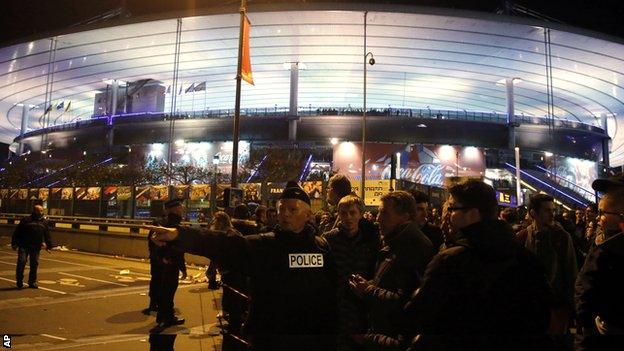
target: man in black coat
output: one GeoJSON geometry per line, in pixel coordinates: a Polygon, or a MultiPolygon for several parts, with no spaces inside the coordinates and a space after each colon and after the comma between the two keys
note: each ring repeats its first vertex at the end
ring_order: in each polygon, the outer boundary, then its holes
{"type": "Polygon", "coordinates": [[[30,267],[28,283],[30,288],[37,289],[37,273],[39,257],[41,249],[46,249],[49,253],[52,246],[48,222],[44,215],[44,208],[40,205],[35,205],[32,214],[22,219],[16,228],[13,234],[11,244],[13,250],[18,250],[18,255],[16,271],[16,286],[21,289],[23,285],[24,271],[28,258],[30,258],[30,267]]]}
{"type": "MultiPolygon", "coordinates": [[[[186,321],[175,316],[174,311],[174,297],[178,286],[179,272],[182,272],[182,279],[186,279],[187,273],[184,258],[184,253],[178,250],[173,249],[170,245],[153,240],[155,234],[151,231],[149,235],[150,259],[151,270],[152,276],[150,282],[150,307],[142,312],[147,315],[154,305],[157,311],[156,326],[150,330],[150,333],[159,333],[171,326],[183,324],[186,321]]],[[[175,228],[179,226],[184,216],[185,210],[181,200],[177,199],[167,201],[164,205],[165,209],[165,217],[154,222],[157,225],[170,228],[175,228]]]]}
{"type": "Polygon", "coordinates": [[[431,224],[428,219],[429,197],[424,192],[417,190],[411,190],[410,193],[414,198],[416,205],[416,209],[414,221],[420,225],[420,228],[423,233],[432,243],[432,244],[436,254],[438,252],[444,240],[442,231],[439,226],[431,224]]]}
{"type": "Polygon", "coordinates": [[[547,333],[552,303],[552,294],[541,265],[537,258],[516,242],[511,227],[506,223],[497,219],[497,204],[494,190],[488,184],[475,180],[469,180],[449,188],[448,208],[451,224],[458,233],[456,245],[436,255],[428,266],[420,288],[414,293],[405,308],[406,319],[403,334],[413,350],[541,350],[549,347],[547,333]]]}
{"type": "Polygon", "coordinates": [[[357,274],[366,279],[373,279],[377,257],[381,245],[377,226],[362,217],[364,205],[360,198],[355,195],[349,195],[342,198],[337,206],[339,223],[338,227],[322,235],[329,243],[335,260],[338,277],[338,296],[339,328],[340,336],[338,340],[338,351],[359,350],[358,346],[354,344],[351,335],[365,334],[368,327],[366,305],[354,295],[350,288],[349,283],[351,275],[357,274]]]}
{"type": "Polygon", "coordinates": [[[336,274],[332,256],[326,241],[315,235],[314,229],[307,224],[312,216],[309,197],[301,188],[291,187],[283,191],[278,206],[279,228],[274,232],[243,237],[238,235],[218,235],[214,232],[184,227],[173,229],[158,227],[145,227],[157,233],[156,240],[172,242],[173,246],[188,252],[205,256],[224,266],[241,272],[250,277],[251,301],[245,336],[250,339],[253,350],[335,350],[336,316],[336,274]]]}
{"type": "Polygon", "coordinates": [[[416,209],[415,199],[406,191],[395,191],[384,195],[381,199],[378,218],[385,247],[381,249],[374,278],[369,281],[360,276],[355,276],[350,283],[351,287],[355,294],[362,298],[369,309],[369,333],[356,341],[370,348],[375,343],[374,335],[382,334],[398,338],[402,308],[409,298],[410,294],[419,286],[426,267],[434,254],[434,250],[430,240],[420,231],[420,225],[414,221],[416,209]]]}
{"type": "Polygon", "coordinates": [[[624,173],[608,179],[598,179],[591,185],[595,190],[606,193],[599,202],[599,226],[603,235],[596,240],[596,245],[589,253],[576,281],[576,288],[575,299],[580,338],[578,345],[578,350],[591,350],[624,349],[624,282],[622,278],[624,274],[624,173]]]}

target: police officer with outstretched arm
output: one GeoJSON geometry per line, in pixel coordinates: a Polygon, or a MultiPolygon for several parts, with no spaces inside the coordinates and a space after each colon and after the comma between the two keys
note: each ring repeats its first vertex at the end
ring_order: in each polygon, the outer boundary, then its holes
{"type": "Polygon", "coordinates": [[[156,240],[171,242],[172,246],[190,253],[206,256],[224,266],[242,272],[250,277],[250,309],[244,335],[251,343],[251,350],[334,350],[336,327],[336,273],[329,247],[325,240],[315,235],[314,228],[307,223],[312,215],[309,196],[300,187],[289,187],[283,191],[278,206],[278,228],[272,232],[242,237],[237,235],[227,236],[212,232],[182,226],[176,229],[146,226],[156,233],[156,240]]]}
{"type": "MultiPolygon", "coordinates": [[[[185,323],[185,319],[176,317],[174,313],[174,297],[178,286],[179,272],[182,272],[182,279],[186,279],[187,273],[184,258],[184,253],[178,250],[173,249],[171,245],[161,242],[153,241],[154,233],[151,231],[148,237],[149,243],[151,276],[149,296],[150,294],[150,306],[141,312],[148,315],[150,311],[155,309],[157,311],[156,326],[149,331],[153,334],[160,333],[170,326],[179,325],[185,323]]],[[[175,228],[179,226],[185,214],[185,209],[181,199],[172,199],[164,203],[165,217],[158,219],[153,223],[159,226],[171,228],[175,228]]]]}

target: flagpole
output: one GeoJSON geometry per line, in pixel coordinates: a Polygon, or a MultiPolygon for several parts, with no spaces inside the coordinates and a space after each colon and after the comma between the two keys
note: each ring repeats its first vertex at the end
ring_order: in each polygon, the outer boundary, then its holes
{"type": "Polygon", "coordinates": [[[244,34],[244,26],[246,7],[246,0],[241,0],[240,13],[240,27],[239,36],[238,59],[236,82],[236,87],[235,110],[233,132],[233,140],[231,176],[231,187],[233,188],[237,187],[238,183],[237,175],[238,169],[238,152],[239,130],[240,110],[241,88],[242,72],[241,74],[242,64],[243,38],[244,34]]]}

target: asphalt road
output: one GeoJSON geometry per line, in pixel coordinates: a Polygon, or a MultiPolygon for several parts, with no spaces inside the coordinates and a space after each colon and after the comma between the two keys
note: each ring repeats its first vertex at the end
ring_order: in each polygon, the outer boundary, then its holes
{"type": "MultiPolygon", "coordinates": [[[[139,312],[148,305],[149,262],[145,261],[69,251],[41,252],[38,274],[39,289],[17,289],[15,283],[16,252],[11,250],[8,237],[0,237],[0,334],[10,334],[13,350],[83,350],[88,351],[151,350],[167,350],[167,344],[174,343],[175,350],[212,351],[221,349],[221,341],[216,316],[220,307],[221,290],[209,290],[206,283],[191,280],[181,281],[175,297],[176,314],[186,319],[185,325],[168,328],[160,338],[150,338],[148,332],[155,324],[155,313],[148,317],[139,312]]],[[[188,267],[188,277],[204,278],[205,267],[188,267]]],[[[24,275],[27,281],[28,264],[24,275]]]]}

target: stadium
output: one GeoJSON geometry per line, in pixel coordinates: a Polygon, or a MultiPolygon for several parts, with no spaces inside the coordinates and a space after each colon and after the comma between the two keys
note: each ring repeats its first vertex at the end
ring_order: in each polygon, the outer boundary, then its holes
{"type": "MultiPolygon", "coordinates": [[[[254,85],[242,83],[239,163],[251,162],[241,182],[263,184],[263,196],[272,192],[265,183],[287,181],[260,176],[277,156],[271,149],[299,152],[294,172],[300,182],[326,179],[309,175],[334,171],[348,174],[356,184],[361,178],[362,114],[366,111],[366,178],[377,181],[391,178],[396,166],[396,178],[412,185],[443,188],[449,178],[483,177],[499,190],[501,205],[516,206],[523,201],[514,184],[517,174],[521,174],[523,192],[547,191],[569,208],[587,206],[597,199],[590,185],[593,180],[624,163],[624,139],[619,127],[624,110],[622,81],[624,41],[596,32],[532,18],[497,15],[470,11],[385,4],[331,3],[259,3],[249,7],[250,47],[254,85]]],[[[193,16],[165,13],[85,25],[0,47],[0,141],[9,145],[11,156],[4,164],[3,172],[18,163],[38,160],[39,168],[28,181],[3,185],[3,211],[19,213],[28,201],[48,199],[33,190],[67,186],[100,187],[98,199],[105,197],[107,184],[67,184],[68,173],[74,169],[92,172],[102,165],[124,166],[133,153],[167,164],[190,164],[227,173],[232,159],[232,131],[239,32],[239,8],[230,6],[199,9],[193,16]],[[72,161],[50,170],[46,162],[60,158],[72,161]]],[[[168,181],[169,185],[192,185],[195,181],[168,181]]],[[[141,191],[132,187],[133,198],[141,191]]],[[[96,214],[103,215],[101,203],[96,214]]]]}

